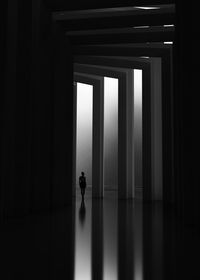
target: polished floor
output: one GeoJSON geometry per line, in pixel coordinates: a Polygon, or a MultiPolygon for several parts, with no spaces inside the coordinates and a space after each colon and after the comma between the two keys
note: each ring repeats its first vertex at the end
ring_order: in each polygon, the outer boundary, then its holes
{"type": "Polygon", "coordinates": [[[194,279],[200,279],[200,251],[199,232],[192,228],[183,228],[180,223],[171,212],[163,211],[162,204],[158,203],[150,204],[143,204],[141,200],[118,201],[115,193],[107,193],[103,200],[96,199],[92,200],[90,192],[86,194],[84,204],[81,200],[79,192],[73,205],[51,213],[7,221],[0,229],[0,255],[1,259],[0,272],[0,279],[48,279],[91,280],[95,279],[108,280],[131,280],[194,279]]]}

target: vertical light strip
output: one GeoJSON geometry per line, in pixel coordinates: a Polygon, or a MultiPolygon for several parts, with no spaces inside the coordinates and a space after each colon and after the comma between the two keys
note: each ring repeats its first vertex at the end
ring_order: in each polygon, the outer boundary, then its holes
{"type": "Polygon", "coordinates": [[[92,121],[93,111],[92,113],[93,107],[93,86],[91,85],[81,83],[77,83],[77,135],[76,168],[76,184],[78,184],[78,179],[80,175],[81,171],[84,171],[87,178],[87,185],[91,187],[92,181],[92,127],[93,119],[92,121]]]}
{"type": "Polygon", "coordinates": [[[136,69],[134,69],[134,137],[134,148],[135,176],[135,185],[137,189],[142,187],[142,70],[136,69]]]}
{"type": "Polygon", "coordinates": [[[153,10],[160,9],[160,7],[152,7],[154,6],[150,7],[140,6],[137,6],[133,7],[138,9],[145,10],[153,10]]]}
{"type": "Polygon", "coordinates": [[[118,182],[118,148],[118,79],[114,78],[104,77],[104,183],[105,189],[116,189],[118,182]]]}

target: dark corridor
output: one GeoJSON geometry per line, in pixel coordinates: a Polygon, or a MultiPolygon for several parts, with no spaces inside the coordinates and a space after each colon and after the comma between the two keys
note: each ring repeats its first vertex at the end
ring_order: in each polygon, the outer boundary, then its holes
{"type": "MultiPolygon", "coordinates": [[[[199,10],[187,1],[154,0],[153,10],[151,0],[87,0],[83,1],[49,0],[37,0],[23,1],[9,0],[2,2],[1,32],[2,48],[0,65],[2,76],[0,100],[0,274],[1,280],[26,279],[55,279],[76,280],[76,268],[81,268],[82,258],[87,275],[81,274],[82,280],[110,280],[114,279],[125,280],[199,279],[200,221],[199,163],[199,121],[199,37],[199,10]],[[151,160],[152,148],[150,138],[151,131],[150,108],[151,99],[146,93],[145,108],[146,116],[143,146],[145,150],[144,183],[144,201],[136,200],[118,200],[110,194],[102,200],[92,199],[90,193],[86,194],[85,205],[81,205],[80,196],[73,200],[73,132],[74,122],[73,67],[74,63],[112,67],[135,68],[145,67],[147,83],[143,84],[146,92],[150,89],[150,63],[140,63],[148,57],[159,57],[162,61],[162,99],[163,191],[163,203],[151,201],[151,160]],[[82,249],[83,256],[77,254],[76,248],[82,249]]],[[[124,165],[122,179],[127,173],[124,165]]],[[[121,179],[121,185],[127,183],[121,179]]]]}

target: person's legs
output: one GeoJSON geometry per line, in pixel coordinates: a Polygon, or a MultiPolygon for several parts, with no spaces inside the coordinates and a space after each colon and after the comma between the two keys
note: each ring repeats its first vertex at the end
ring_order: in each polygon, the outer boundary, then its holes
{"type": "Polygon", "coordinates": [[[82,201],[83,200],[84,200],[85,189],[83,188],[81,188],[82,201]]]}

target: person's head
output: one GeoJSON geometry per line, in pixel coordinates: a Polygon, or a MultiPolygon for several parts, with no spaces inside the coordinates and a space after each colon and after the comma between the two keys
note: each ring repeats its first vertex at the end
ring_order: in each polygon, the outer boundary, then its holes
{"type": "Polygon", "coordinates": [[[84,176],[84,172],[81,172],[81,175],[84,176]]]}

